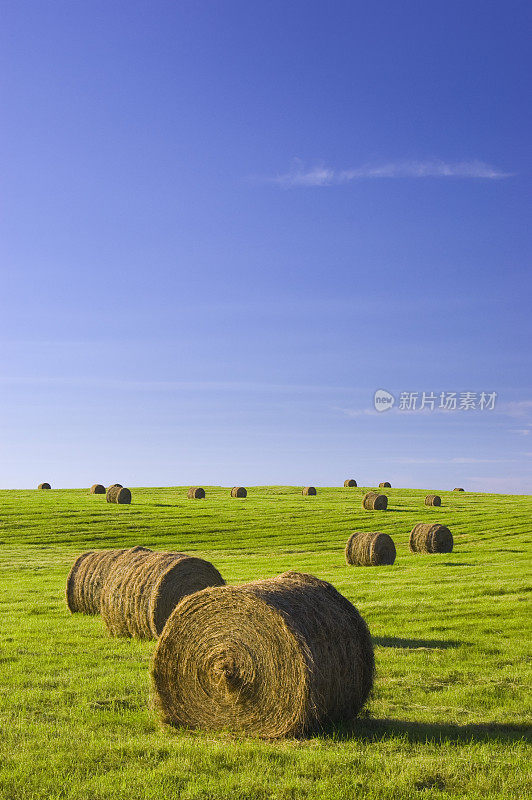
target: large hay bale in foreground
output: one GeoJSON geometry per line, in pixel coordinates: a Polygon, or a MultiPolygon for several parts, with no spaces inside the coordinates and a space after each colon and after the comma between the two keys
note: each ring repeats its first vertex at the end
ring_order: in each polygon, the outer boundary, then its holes
{"type": "Polygon", "coordinates": [[[127,488],[118,485],[112,486],[107,490],[106,496],[107,503],[127,504],[131,504],[131,491],[127,488]]]}
{"type": "Polygon", "coordinates": [[[357,483],[356,480],[352,479],[346,479],[344,482],[344,487],[348,488],[352,488],[357,487],[357,483]]]}
{"type": "Polygon", "coordinates": [[[379,483],[379,488],[391,488],[391,483],[387,481],[379,483]]]}
{"type": "Polygon", "coordinates": [[[190,487],[187,493],[187,499],[204,499],[206,495],[205,490],[201,487],[190,487]]]}
{"type": "Polygon", "coordinates": [[[38,484],[38,489],[41,490],[51,490],[51,485],[48,483],[46,482],[38,484]]]}
{"type": "Polygon", "coordinates": [[[133,637],[144,639],[156,638],[161,632],[167,619],[179,601],[188,595],[211,586],[219,586],[225,583],[221,575],[210,562],[180,553],[162,552],[149,552],[123,563],[117,560],[109,573],[102,592],[101,611],[103,621],[111,635],[133,637]]]}
{"type": "Polygon", "coordinates": [[[458,492],[462,492],[466,491],[462,488],[461,488],[457,487],[459,488],[454,488],[453,491],[458,492]]]}
{"type": "Polygon", "coordinates": [[[106,494],[106,489],[104,485],[100,484],[95,484],[90,487],[89,492],[91,494],[106,494]]]}
{"type": "Polygon", "coordinates": [[[430,494],[426,496],[424,501],[425,505],[430,506],[441,506],[442,500],[441,502],[441,497],[437,495],[430,494]]]}
{"type": "Polygon", "coordinates": [[[158,643],[152,666],[154,694],[163,722],[176,726],[214,730],[226,729],[266,737],[298,736],[321,728],[327,724],[352,721],[366,702],[373,684],[374,658],[372,641],[366,624],[354,606],[331,585],[310,575],[289,572],[274,578],[241,585],[207,589],[185,598],[170,616],[158,643]]]}
{"type": "Polygon", "coordinates": [[[387,508],[388,500],[387,496],[373,491],[370,491],[365,494],[362,501],[362,507],[366,510],[386,510],[387,508]]]}
{"type": "Polygon", "coordinates": [[[71,613],[96,614],[100,613],[101,595],[104,583],[113,564],[119,559],[124,560],[138,552],[149,552],[146,548],[136,547],[129,549],[111,549],[96,551],[88,551],[81,554],[75,561],[68,575],[66,585],[66,603],[71,613]]]}
{"type": "Polygon", "coordinates": [[[233,487],[231,490],[231,497],[236,498],[246,498],[247,496],[247,490],[243,487],[233,487]]]}
{"type": "Polygon", "coordinates": [[[417,523],[411,531],[409,542],[411,552],[432,553],[450,553],[453,549],[453,537],[449,529],[445,526],[438,523],[417,523]]]}
{"type": "Polygon", "coordinates": [[[312,486],[307,486],[309,487],[304,487],[302,490],[302,495],[307,496],[313,496],[317,495],[317,493],[316,488],[312,486]]]}
{"type": "Polygon", "coordinates": [[[364,566],[393,565],[396,557],[396,549],[393,541],[389,535],[381,532],[354,532],[347,541],[345,552],[346,561],[347,565],[364,566]]]}

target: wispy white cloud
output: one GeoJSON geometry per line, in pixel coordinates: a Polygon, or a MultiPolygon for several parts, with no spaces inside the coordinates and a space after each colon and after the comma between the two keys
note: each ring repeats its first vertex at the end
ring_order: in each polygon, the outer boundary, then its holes
{"type": "Polygon", "coordinates": [[[524,418],[532,416],[532,400],[528,400],[516,401],[511,401],[503,403],[498,406],[498,411],[515,418],[524,418]]]}
{"type": "Polygon", "coordinates": [[[261,179],[264,181],[286,187],[319,187],[343,184],[363,179],[396,178],[463,178],[500,179],[510,177],[513,173],[508,173],[479,160],[455,162],[447,162],[439,160],[419,161],[398,161],[379,164],[367,164],[354,168],[339,170],[330,168],[322,165],[306,168],[301,161],[295,160],[289,172],[261,179]]]}

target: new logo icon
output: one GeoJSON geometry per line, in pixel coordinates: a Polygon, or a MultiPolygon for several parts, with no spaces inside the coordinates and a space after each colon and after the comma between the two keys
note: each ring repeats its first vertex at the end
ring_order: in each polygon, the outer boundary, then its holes
{"type": "Polygon", "coordinates": [[[378,412],[382,412],[388,410],[393,406],[395,402],[395,398],[392,394],[385,390],[380,389],[375,391],[374,398],[374,407],[378,412]]]}

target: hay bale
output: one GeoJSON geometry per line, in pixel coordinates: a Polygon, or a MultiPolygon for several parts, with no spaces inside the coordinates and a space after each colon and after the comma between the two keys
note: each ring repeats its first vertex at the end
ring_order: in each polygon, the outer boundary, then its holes
{"type": "Polygon", "coordinates": [[[233,487],[231,490],[231,497],[238,498],[246,498],[247,496],[247,490],[243,487],[233,487]]]}
{"type": "Polygon", "coordinates": [[[113,484],[108,487],[107,486],[107,491],[114,487],[123,488],[121,484],[117,483],[116,483],[114,484],[113,484]]]}
{"type": "Polygon", "coordinates": [[[379,488],[391,488],[391,483],[386,481],[384,482],[379,483],[379,488]]]}
{"type": "Polygon", "coordinates": [[[51,485],[48,483],[46,482],[38,484],[38,489],[41,490],[51,490],[51,485]]]}
{"type": "Polygon", "coordinates": [[[176,608],[167,622],[156,649],[152,665],[154,698],[164,722],[171,725],[211,730],[230,729],[238,732],[272,738],[301,735],[334,723],[348,722],[354,719],[366,702],[373,684],[374,658],[372,641],[366,624],[354,606],[331,585],[310,575],[288,572],[271,579],[240,585],[207,589],[185,598],[176,608]]]}
{"type": "Polygon", "coordinates": [[[466,491],[462,488],[454,488],[453,491],[458,492],[463,492],[466,491]]]}
{"type": "Polygon", "coordinates": [[[129,489],[118,485],[114,485],[107,490],[106,499],[108,503],[127,504],[131,504],[131,493],[129,489]]]}
{"type": "Polygon", "coordinates": [[[362,507],[366,510],[386,510],[387,508],[388,500],[387,496],[373,491],[370,491],[365,494],[362,501],[362,507]]]}
{"type": "Polygon", "coordinates": [[[75,561],[68,575],[66,585],[66,602],[71,613],[96,614],[100,613],[101,595],[104,583],[112,566],[118,559],[122,559],[141,550],[148,552],[145,548],[136,547],[131,549],[111,549],[96,551],[88,551],[81,554],[75,561]]]}
{"type": "Polygon", "coordinates": [[[344,482],[344,487],[346,488],[350,488],[357,487],[357,483],[356,480],[352,479],[346,479],[344,482]]]}
{"type": "Polygon", "coordinates": [[[316,488],[312,486],[307,486],[309,487],[304,487],[302,490],[302,495],[307,496],[313,496],[317,495],[317,493],[316,488]]]}
{"type": "Polygon", "coordinates": [[[347,541],[345,552],[346,562],[348,565],[361,566],[367,566],[390,565],[394,563],[396,556],[396,549],[393,541],[389,535],[381,532],[354,532],[347,541]]]}
{"type": "Polygon", "coordinates": [[[430,506],[441,506],[441,497],[437,495],[434,495],[430,494],[426,496],[424,501],[425,505],[430,506]]]}
{"type": "Polygon", "coordinates": [[[187,494],[188,499],[204,499],[206,495],[205,490],[201,487],[190,487],[187,494]]]}
{"type": "Polygon", "coordinates": [[[95,484],[90,487],[89,492],[91,494],[106,494],[106,489],[103,485],[99,484],[95,484]]]}
{"type": "Polygon", "coordinates": [[[446,526],[436,523],[417,523],[411,531],[409,544],[411,552],[432,553],[450,553],[453,549],[453,537],[450,531],[446,526]]]}
{"type": "Polygon", "coordinates": [[[162,552],[147,552],[127,561],[117,560],[109,573],[102,592],[101,609],[102,618],[110,635],[151,639],[159,636],[169,616],[177,604],[188,595],[211,586],[219,586],[225,583],[221,575],[210,562],[180,553],[162,552]]]}

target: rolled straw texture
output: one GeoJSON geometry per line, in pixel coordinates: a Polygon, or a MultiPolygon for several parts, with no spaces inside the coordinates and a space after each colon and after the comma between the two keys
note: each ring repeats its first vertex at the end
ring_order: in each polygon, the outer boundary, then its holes
{"type": "Polygon", "coordinates": [[[224,579],[210,562],[180,553],[164,552],[153,552],[143,554],[124,565],[117,561],[108,576],[102,596],[102,619],[111,635],[148,639],[155,638],[160,634],[169,615],[183,597],[210,586],[224,585],[224,579]]]}
{"type": "Polygon", "coordinates": [[[328,583],[309,575],[290,572],[274,578],[241,585],[207,589],[185,598],[176,608],[168,620],[158,643],[152,666],[154,698],[163,722],[177,726],[215,730],[225,729],[263,737],[299,736],[330,724],[354,720],[366,701],[373,685],[374,659],[372,640],[366,624],[354,606],[328,583]]]}
{"type": "Polygon", "coordinates": [[[354,532],[350,537],[347,542],[345,550],[345,555],[347,564],[357,566],[369,566],[390,565],[394,563],[396,556],[396,550],[394,542],[388,534],[377,532],[354,532]]]}

